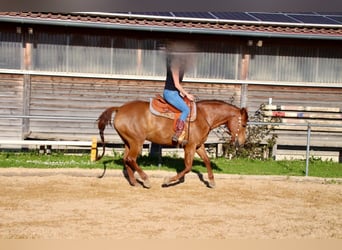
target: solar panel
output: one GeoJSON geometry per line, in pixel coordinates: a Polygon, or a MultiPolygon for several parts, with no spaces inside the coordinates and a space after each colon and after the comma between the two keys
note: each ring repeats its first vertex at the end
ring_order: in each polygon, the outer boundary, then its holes
{"type": "Polygon", "coordinates": [[[163,16],[170,17],[174,16],[169,12],[131,12],[131,14],[140,15],[158,16],[163,16]]]}
{"type": "Polygon", "coordinates": [[[288,15],[289,16],[298,20],[303,23],[320,24],[339,24],[339,23],[333,20],[332,20],[320,15],[313,15],[295,14],[288,15]]]}
{"type": "Polygon", "coordinates": [[[340,24],[342,24],[342,15],[338,16],[326,16],[327,18],[332,19],[340,24]]]}
{"type": "Polygon", "coordinates": [[[256,22],[261,21],[265,22],[286,23],[291,23],[320,24],[324,25],[333,24],[338,25],[342,24],[342,12],[303,12],[299,13],[289,12],[291,13],[281,12],[272,13],[264,12],[167,12],[160,11],[162,12],[127,12],[127,14],[136,15],[152,16],[171,17],[201,19],[227,20],[238,21],[245,21],[256,22]]]}
{"type": "Polygon", "coordinates": [[[211,12],[217,19],[234,20],[251,21],[258,21],[257,19],[250,15],[244,12],[211,12]]]}
{"type": "Polygon", "coordinates": [[[290,14],[288,15],[295,14],[301,14],[310,15],[314,15],[317,13],[313,12],[280,12],[283,14],[290,14]]]}
{"type": "Polygon", "coordinates": [[[328,17],[340,23],[341,25],[342,23],[342,16],[330,16],[328,17]]]}
{"type": "Polygon", "coordinates": [[[341,16],[342,14],[342,12],[316,12],[317,14],[325,16],[333,15],[333,16],[337,15],[335,16],[341,16]]]}
{"type": "Polygon", "coordinates": [[[215,19],[215,17],[214,17],[209,13],[211,12],[173,12],[171,13],[175,15],[174,16],[178,17],[182,17],[197,18],[211,19],[215,19]]]}
{"type": "Polygon", "coordinates": [[[248,13],[251,15],[255,17],[261,21],[274,22],[295,23],[298,23],[299,21],[293,19],[284,14],[280,13],[248,13]]]}

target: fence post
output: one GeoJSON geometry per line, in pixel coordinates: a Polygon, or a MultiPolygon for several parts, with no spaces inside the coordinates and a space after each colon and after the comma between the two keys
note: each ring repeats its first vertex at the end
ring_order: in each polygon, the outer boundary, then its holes
{"type": "Polygon", "coordinates": [[[95,137],[92,138],[91,153],[91,157],[90,155],[91,162],[95,162],[97,157],[98,150],[97,149],[97,138],[95,137]]]}
{"type": "Polygon", "coordinates": [[[311,131],[311,127],[310,123],[308,123],[307,128],[307,139],[306,156],[306,165],[305,176],[308,176],[309,169],[309,165],[310,151],[310,143],[311,131]]]}

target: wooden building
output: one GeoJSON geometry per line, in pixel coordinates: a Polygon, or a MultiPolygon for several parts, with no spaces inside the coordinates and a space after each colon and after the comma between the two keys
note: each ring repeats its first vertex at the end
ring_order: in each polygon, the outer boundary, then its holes
{"type": "MultiPolygon", "coordinates": [[[[186,74],[185,87],[201,99],[221,99],[239,106],[247,106],[251,115],[271,97],[274,105],[334,107],[342,108],[342,13],[321,14],[313,13],[300,14],[290,13],[175,13],[171,12],[153,13],[55,13],[1,12],[0,20],[0,140],[44,139],[59,140],[88,140],[97,135],[96,119],[105,108],[135,99],[147,100],[156,94],[162,93],[165,76],[165,44],[169,41],[185,41],[196,47],[190,54],[195,57],[193,69],[186,74]]],[[[342,133],[328,132],[312,134],[312,146],[333,149],[338,152],[342,147],[342,133]]],[[[306,135],[304,131],[280,131],[279,144],[305,145],[306,135]]],[[[121,142],[112,129],[106,129],[108,142],[121,142]]],[[[212,133],[210,139],[215,141],[216,134],[212,133]]]]}

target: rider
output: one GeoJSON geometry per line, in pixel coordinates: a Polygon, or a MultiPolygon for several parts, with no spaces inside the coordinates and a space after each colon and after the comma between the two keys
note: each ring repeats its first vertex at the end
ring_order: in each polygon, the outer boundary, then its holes
{"type": "Polygon", "coordinates": [[[168,53],[166,61],[167,69],[167,73],[164,91],[163,92],[163,96],[165,100],[182,112],[179,118],[176,122],[176,131],[172,138],[173,142],[177,143],[180,136],[184,130],[185,125],[185,121],[190,111],[189,108],[185,102],[182,97],[187,97],[190,101],[194,101],[194,96],[186,91],[181,84],[183,80],[184,73],[188,65],[187,58],[186,53],[176,53],[172,52],[168,53]]]}

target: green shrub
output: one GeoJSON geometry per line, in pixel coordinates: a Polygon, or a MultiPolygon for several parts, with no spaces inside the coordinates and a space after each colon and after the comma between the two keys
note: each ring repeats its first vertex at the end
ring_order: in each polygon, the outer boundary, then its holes
{"type": "MultiPolygon", "coordinates": [[[[271,132],[274,131],[274,126],[270,125],[247,125],[247,135],[245,144],[241,147],[237,147],[233,145],[227,140],[223,145],[223,156],[230,159],[235,158],[264,159],[270,158],[272,154],[272,148],[276,143],[277,135],[271,132]]],[[[263,103],[259,108],[253,115],[249,115],[249,122],[264,122],[264,117],[262,112],[264,105],[263,103]]],[[[274,118],[268,121],[272,122],[278,122],[274,118]]]]}

